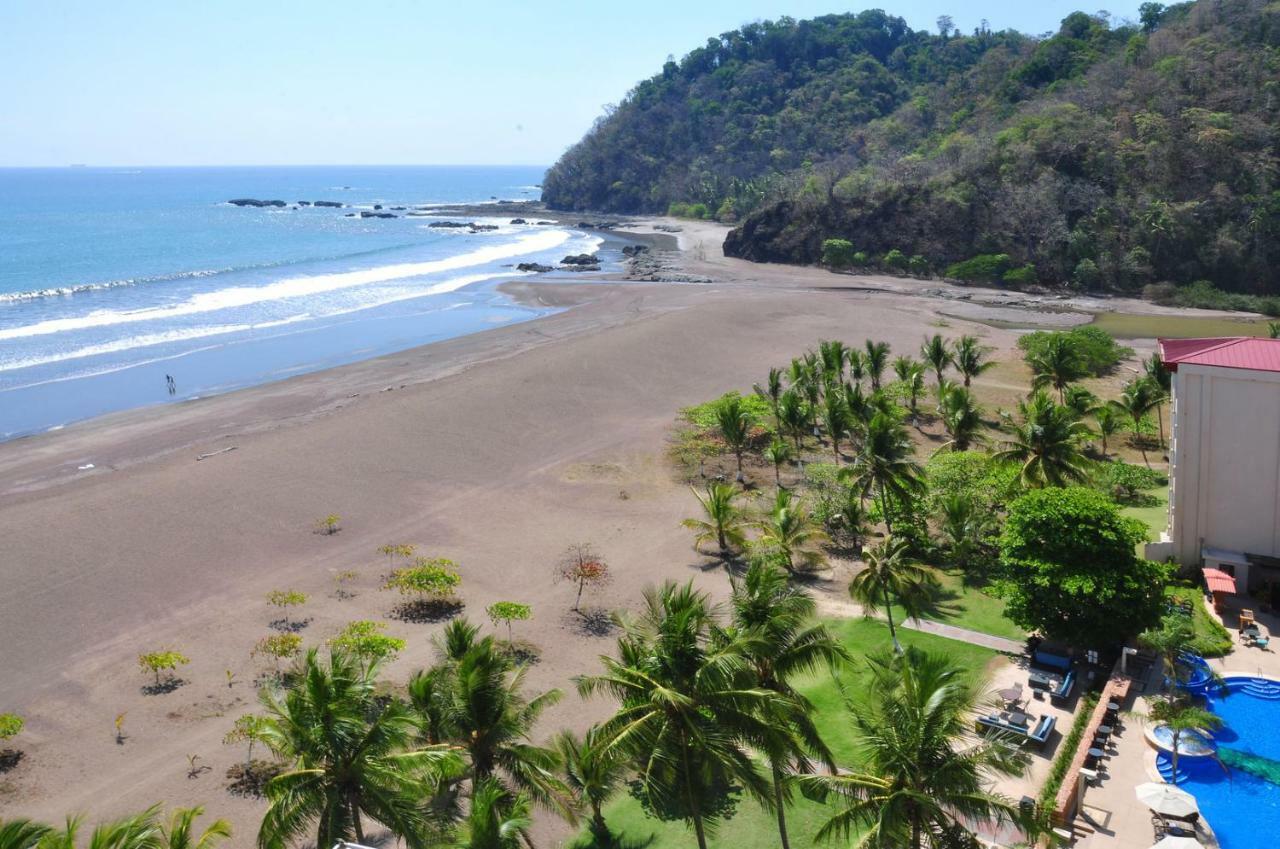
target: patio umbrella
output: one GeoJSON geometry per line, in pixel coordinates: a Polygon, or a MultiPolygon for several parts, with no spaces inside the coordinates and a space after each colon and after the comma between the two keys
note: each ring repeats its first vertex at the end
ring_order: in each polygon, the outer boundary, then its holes
{"type": "Polygon", "coordinates": [[[1162,815],[1181,818],[1198,813],[1198,806],[1194,797],[1186,791],[1169,784],[1152,782],[1139,785],[1135,788],[1137,799],[1152,810],[1162,815]]]}
{"type": "Polygon", "coordinates": [[[1193,837],[1171,835],[1162,839],[1151,847],[1151,849],[1204,849],[1198,840],[1193,837]]]}

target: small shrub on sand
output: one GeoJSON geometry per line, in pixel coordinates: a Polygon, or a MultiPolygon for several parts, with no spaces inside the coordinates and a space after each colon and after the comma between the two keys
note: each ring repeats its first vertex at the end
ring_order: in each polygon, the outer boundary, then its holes
{"type": "Polygon", "coordinates": [[[189,664],[191,659],[177,651],[171,650],[160,650],[139,655],[138,662],[141,670],[152,672],[155,677],[153,691],[159,692],[163,689],[175,687],[178,682],[175,672],[178,666],[189,664]],[[162,673],[165,674],[162,682],[162,673]]]}
{"type": "Polygon", "coordinates": [[[405,648],[406,640],[382,634],[386,627],[384,623],[363,620],[350,623],[336,636],[328,641],[331,648],[346,651],[366,661],[385,659],[394,656],[405,648]]]}
{"type": "Polygon", "coordinates": [[[409,599],[399,611],[401,616],[412,621],[434,621],[455,612],[462,605],[456,595],[462,581],[454,562],[445,558],[418,558],[412,566],[394,570],[384,585],[384,589],[393,589],[409,599]]]}
{"type": "Polygon", "coordinates": [[[517,621],[525,621],[531,619],[531,605],[508,601],[499,601],[489,606],[486,611],[495,628],[501,623],[505,623],[508,629],[508,642],[513,642],[512,622],[517,621]]]}
{"type": "Polygon", "coordinates": [[[315,524],[316,528],[316,532],[326,535],[333,535],[337,533],[341,530],[340,522],[342,518],[337,514],[330,514],[316,520],[315,524]]]}
{"type": "Polygon", "coordinates": [[[569,546],[557,566],[557,580],[569,582],[577,588],[573,610],[580,611],[581,600],[584,590],[601,588],[609,583],[612,578],[609,566],[602,556],[598,554],[590,543],[579,543],[569,546]]]}

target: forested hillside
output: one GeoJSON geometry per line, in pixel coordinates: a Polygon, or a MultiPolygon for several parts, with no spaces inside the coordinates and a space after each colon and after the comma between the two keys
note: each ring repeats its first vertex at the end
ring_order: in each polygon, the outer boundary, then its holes
{"type": "Polygon", "coordinates": [[[1232,292],[1280,292],[1280,183],[1277,176],[1280,102],[1280,4],[1271,0],[1201,0],[1169,7],[1144,3],[1140,22],[1116,24],[1103,13],[1069,15],[1057,33],[1042,39],[984,28],[971,35],[911,31],[902,20],[880,12],[758,23],[715,38],[636,87],[546,174],[544,199],[554,207],[629,212],[670,211],[740,222],[726,243],[726,253],[757,260],[880,266],[912,273],[1135,290],[1152,283],[1207,281],[1232,292]]]}

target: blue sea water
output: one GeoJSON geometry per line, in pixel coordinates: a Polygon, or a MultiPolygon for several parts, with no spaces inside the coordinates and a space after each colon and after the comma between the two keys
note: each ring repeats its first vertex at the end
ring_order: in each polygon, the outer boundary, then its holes
{"type": "Polygon", "coordinates": [[[518,275],[511,266],[522,261],[554,262],[566,254],[595,250],[599,238],[559,226],[513,225],[498,200],[536,200],[542,167],[273,167],[269,168],[143,168],[0,169],[0,439],[40,431],[111,411],[199,397],[386,353],[537,316],[542,312],[515,304],[496,290],[498,281],[518,275]],[[406,216],[415,207],[464,202],[492,203],[492,216],[469,219],[499,225],[497,231],[476,233],[427,227],[436,218],[406,216]],[[347,217],[376,205],[408,207],[394,219],[347,217]],[[245,197],[288,201],[286,209],[237,207],[225,201],[245,197]],[[342,209],[295,206],[295,201],[340,201],[342,209]]]}

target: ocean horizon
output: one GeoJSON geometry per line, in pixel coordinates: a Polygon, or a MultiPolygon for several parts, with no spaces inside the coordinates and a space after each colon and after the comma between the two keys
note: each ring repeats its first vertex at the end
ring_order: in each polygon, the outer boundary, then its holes
{"type": "Polygon", "coordinates": [[[595,251],[599,237],[554,224],[514,223],[501,201],[537,200],[543,168],[532,166],[234,166],[134,168],[128,167],[0,168],[0,440],[50,430],[110,412],[202,397],[364,359],[543,315],[549,311],[517,304],[497,290],[498,281],[522,275],[513,268],[519,262],[556,263],[563,255],[595,251]],[[458,204],[491,206],[484,216],[443,217],[435,209],[458,204]],[[476,222],[482,230],[429,226],[447,220],[476,222]],[[237,199],[280,201],[282,206],[231,205],[237,199]]]}

